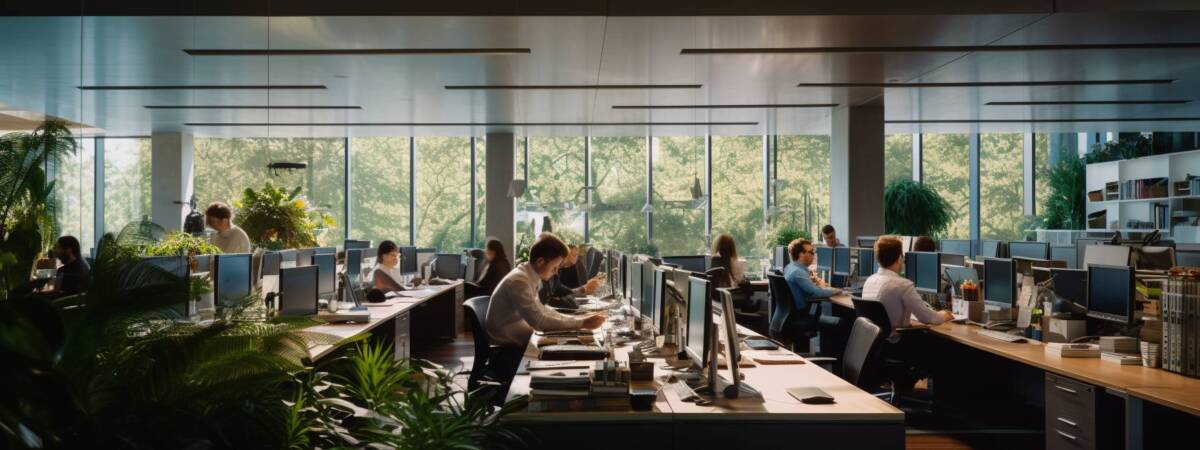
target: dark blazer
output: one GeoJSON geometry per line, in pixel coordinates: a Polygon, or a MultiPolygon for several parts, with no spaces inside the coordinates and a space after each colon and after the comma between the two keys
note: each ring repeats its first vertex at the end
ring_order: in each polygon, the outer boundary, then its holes
{"type": "Polygon", "coordinates": [[[507,260],[498,260],[487,264],[477,281],[466,283],[467,292],[465,297],[469,298],[480,296],[490,296],[494,291],[502,279],[513,269],[507,260]]]}

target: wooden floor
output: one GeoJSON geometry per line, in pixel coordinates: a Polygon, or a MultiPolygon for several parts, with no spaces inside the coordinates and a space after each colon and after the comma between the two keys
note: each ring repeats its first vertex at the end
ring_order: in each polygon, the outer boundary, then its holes
{"type": "MultiPolygon", "coordinates": [[[[956,430],[952,431],[921,429],[910,426],[906,435],[906,448],[917,450],[944,450],[977,449],[987,450],[998,449],[1039,449],[1044,447],[1043,435],[1039,432],[1004,430],[956,430]]],[[[472,337],[468,334],[463,334],[456,341],[423,351],[414,353],[414,357],[424,359],[443,366],[450,371],[456,372],[469,370],[474,357],[474,347],[472,337]]]]}

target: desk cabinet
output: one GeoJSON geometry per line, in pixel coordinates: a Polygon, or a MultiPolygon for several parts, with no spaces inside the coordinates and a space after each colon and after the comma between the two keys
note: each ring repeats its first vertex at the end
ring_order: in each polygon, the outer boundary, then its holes
{"type": "Polygon", "coordinates": [[[1111,449],[1120,448],[1123,441],[1122,408],[1120,400],[1098,387],[1069,378],[1047,372],[1045,376],[1045,437],[1047,450],[1062,449],[1111,449]]]}

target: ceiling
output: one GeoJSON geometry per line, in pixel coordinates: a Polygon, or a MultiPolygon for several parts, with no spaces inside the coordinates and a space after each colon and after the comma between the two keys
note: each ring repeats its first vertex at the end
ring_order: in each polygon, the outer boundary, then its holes
{"type": "Polygon", "coordinates": [[[103,130],[107,136],[140,136],[156,132],[189,131],[198,136],[281,136],[466,135],[501,129],[534,135],[824,134],[829,132],[832,107],[616,109],[612,106],[751,104],[836,104],[840,107],[883,102],[888,132],[1037,131],[1187,131],[1200,129],[1200,43],[1200,17],[1200,11],[940,15],[851,15],[675,17],[481,17],[240,17],[236,16],[78,17],[2,17],[6,38],[0,42],[0,110],[23,110],[60,117],[103,130]],[[763,53],[749,54],[681,54],[682,49],[887,46],[894,47],[1184,43],[1177,48],[991,51],[975,48],[944,51],[763,53]],[[184,49],[412,49],[416,48],[528,48],[529,54],[483,55],[409,55],[191,56],[184,49]],[[903,88],[857,87],[797,87],[797,83],[996,82],[1112,80],[1170,79],[1170,84],[903,88]],[[698,84],[699,88],[646,89],[502,90],[445,89],[449,86],[497,85],[698,84]],[[313,85],[324,89],[240,89],[84,90],[79,86],[128,86],[133,85],[313,85]],[[1177,104],[991,106],[992,101],[1110,101],[1191,100],[1177,104]],[[145,106],[181,106],[362,107],[358,109],[151,109],[145,106]]]}

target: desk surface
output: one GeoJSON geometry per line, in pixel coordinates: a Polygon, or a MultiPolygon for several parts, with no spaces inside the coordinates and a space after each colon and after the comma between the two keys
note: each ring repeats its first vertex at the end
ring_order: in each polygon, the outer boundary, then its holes
{"type": "MultiPolygon", "coordinates": [[[[402,297],[395,299],[390,299],[385,305],[367,306],[370,316],[368,323],[334,323],[324,324],[308,328],[304,331],[326,334],[345,340],[367,332],[383,324],[387,323],[398,315],[448,291],[455,289],[462,281],[456,281],[450,284],[439,286],[427,286],[423,288],[431,292],[427,295],[412,298],[402,297]]],[[[331,345],[318,345],[309,349],[310,357],[315,360],[324,357],[337,348],[338,344],[331,345]]]]}
{"type": "Polygon", "coordinates": [[[1045,353],[1045,344],[1035,341],[1024,343],[1009,343],[985,337],[980,335],[981,327],[963,324],[945,323],[928,329],[931,333],[951,339],[959,343],[1064,376],[1080,380],[1092,384],[1129,393],[1137,397],[1175,407],[1196,414],[1200,414],[1200,379],[1191,378],[1160,369],[1148,368],[1138,365],[1121,365],[1103,361],[1099,358],[1067,358],[1045,353]]]}
{"type": "Polygon", "coordinates": [[[830,298],[831,302],[836,305],[853,310],[854,306],[851,297],[847,294],[843,293],[834,296],[830,298]]]}

